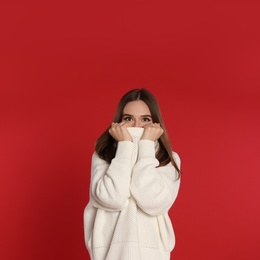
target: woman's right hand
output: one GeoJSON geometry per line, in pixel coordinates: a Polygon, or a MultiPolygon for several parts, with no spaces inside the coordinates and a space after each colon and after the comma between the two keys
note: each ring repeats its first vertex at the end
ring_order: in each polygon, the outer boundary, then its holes
{"type": "Polygon", "coordinates": [[[111,126],[109,130],[110,135],[118,142],[121,141],[133,141],[131,136],[128,130],[127,131],[127,127],[131,127],[130,126],[128,122],[122,122],[118,123],[112,122],[111,126]]]}

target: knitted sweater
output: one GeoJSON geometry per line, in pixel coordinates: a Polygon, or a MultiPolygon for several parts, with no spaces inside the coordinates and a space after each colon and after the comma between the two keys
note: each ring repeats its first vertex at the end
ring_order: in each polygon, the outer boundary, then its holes
{"type": "MultiPolygon", "coordinates": [[[[84,229],[85,243],[92,260],[163,260],[170,259],[170,253],[173,249],[175,245],[175,238],[171,221],[168,215],[168,211],[176,199],[179,189],[180,181],[177,176],[174,166],[170,163],[166,166],[158,167],[159,163],[155,156],[156,148],[159,143],[148,140],[139,140],[144,128],[138,128],[134,127],[128,129],[133,138],[133,142],[127,141],[118,142],[117,150],[115,157],[110,164],[103,160],[94,152],[92,158],[90,192],[90,199],[84,210],[84,229]]],[[[177,153],[172,153],[179,168],[180,166],[180,159],[177,153]]]]}

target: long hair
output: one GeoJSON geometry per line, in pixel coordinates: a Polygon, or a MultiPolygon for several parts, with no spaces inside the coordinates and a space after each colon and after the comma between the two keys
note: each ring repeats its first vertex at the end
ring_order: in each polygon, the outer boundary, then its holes
{"type": "MultiPolygon", "coordinates": [[[[159,166],[164,166],[170,162],[173,164],[178,173],[178,177],[180,177],[180,170],[177,165],[173,157],[171,145],[168,136],[158,103],[155,97],[151,92],[144,88],[130,90],[125,94],[124,94],[118,104],[113,120],[113,122],[122,122],[123,110],[127,103],[132,101],[136,101],[141,100],[146,103],[151,113],[152,120],[156,123],[160,123],[160,125],[164,131],[158,140],[159,144],[159,148],[156,153],[156,157],[159,162],[159,166]]],[[[110,135],[109,130],[111,126],[109,126],[100,136],[95,143],[95,150],[100,158],[110,163],[115,156],[116,151],[117,147],[117,141],[110,135]]]]}

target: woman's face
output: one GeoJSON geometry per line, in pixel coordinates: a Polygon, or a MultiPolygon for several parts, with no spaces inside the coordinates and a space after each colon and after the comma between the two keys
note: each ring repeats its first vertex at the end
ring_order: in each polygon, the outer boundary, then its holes
{"type": "Polygon", "coordinates": [[[142,127],[147,124],[152,123],[153,123],[150,111],[146,103],[141,100],[137,100],[139,101],[132,101],[126,104],[126,105],[123,110],[123,112],[122,121],[126,121],[131,122],[131,127],[142,127]]]}

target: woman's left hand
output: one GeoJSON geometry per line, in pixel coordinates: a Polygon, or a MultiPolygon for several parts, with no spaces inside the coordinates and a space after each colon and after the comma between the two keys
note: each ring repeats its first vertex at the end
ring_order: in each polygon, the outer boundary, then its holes
{"type": "Polygon", "coordinates": [[[164,131],[161,127],[159,123],[150,123],[152,124],[148,124],[143,127],[144,129],[143,136],[142,134],[141,140],[146,139],[150,140],[155,141],[160,138],[164,131]]]}

